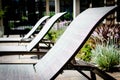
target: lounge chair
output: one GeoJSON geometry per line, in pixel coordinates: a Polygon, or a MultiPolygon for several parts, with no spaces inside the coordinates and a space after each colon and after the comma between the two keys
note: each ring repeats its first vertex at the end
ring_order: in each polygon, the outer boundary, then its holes
{"type": "Polygon", "coordinates": [[[67,12],[62,12],[64,13],[58,13],[56,14],[48,20],[41,30],[37,35],[31,42],[26,45],[21,45],[17,46],[19,45],[15,46],[11,45],[12,46],[0,46],[0,55],[5,55],[10,54],[14,55],[12,54],[25,54],[30,52],[30,53],[34,52],[32,53],[38,54],[39,52],[39,54],[42,54],[42,51],[41,53],[39,51],[38,53],[35,51],[32,51],[34,47],[35,49],[36,47],[39,43],[40,42],[41,42],[43,38],[44,38],[47,33],[52,27],[57,20],[67,12]]]}
{"type": "MultiPolygon", "coordinates": [[[[46,55],[41,58],[38,62],[38,63],[33,66],[34,65],[28,65],[30,64],[24,65],[20,64],[22,65],[15,64],[11,65],[10,64],[8,65],[4,64],[0,65],[0,80],[20,80],[53,80],[62,72],[64,67],[71,61],[82,47],[91,34],[94,30],[97,24],[101,22],[106,16],[106,15],[112,11],[116,8],[116,6],[112,6],[110,7],[106,7],[94,8],[90,8],[86,10],[76,17],[71,23],[63,34],[52,48],[52,49],[49,50],[46,55]]],[[[116,80],[113,77],[109,76],[108,76],[107,80],[116,80]]],[[[104,75],[103,76],[109,75],[104,72],[103,71],[104,75]]],[[[97,71],[101,72],[99,71],[102,71],[98,69],[97,71]]]]}
{"type": "Polygon", "coordinates": [[[27,38],[31,38],[30,37],[35,31],[43,22],[49,18],[49,16],[45,16],[40,19],[39,20],[31,30],[22,38],[0,38],[0,42],[15,42],[26,41],[30,40],[27,38]]]}

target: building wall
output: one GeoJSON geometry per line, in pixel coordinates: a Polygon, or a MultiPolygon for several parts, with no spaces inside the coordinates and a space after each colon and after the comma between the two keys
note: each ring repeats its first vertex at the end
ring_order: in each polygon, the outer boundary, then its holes
{"type": "Polygon", "coordinates": [[[42,1],[40,0],[7,0],[9,1],[2,0],[2,6],[5,11],[5,17],[3,19],[4,31],[5,29],[5,34],[9,34],[13,33],[14,35],[14,31],[11,31],[11,27],[14,28],[25,25],[25,26],[28,25],[33,25],[43,16],[43,12],[42,8],[43,10],[42,1]]]}
{"type": "MultiPolygon", "coordinates": [[[[5,13],[4,22],[4,27],[5,32],[9,32],[10,29],[9,24],[9,20],[16,20],[20,19],[21,20],[20,18],[23,16],[27,16],[28,22],[33,25],[41,16],[45,15],[46,11],[46,2],[47,0],[8,0],[9,1],[2,0],[2,4],[3,8],[6,8],[6,9],[8,13],[5,13]],[[19,3],[15,2],[12,1],[19,1],[19,3]],[[10,7],[5,7],[6,4],[10,7]],[[20,3],[21,1],[21,5],[20,3]],[[27,12],[26,10],[27,8],[27,12]]],[[[106,6],[119,5],[120,7],[120,0],[98,0],[100,1],[96,0],[76,0],[77,1],[81,3],[76,6],[80,8],[76,8],[76,12],[72,9],[74,9],[73,5],[74,7],[74,2],[72,1],[76,1],[74,0],[59,0],[61,2],[59,3],[60,5],[60,10],[58,11],[62,12],[66,11],[67,12],[71,14],[69,15],[73,15],[76,14],[75,16],[84,10],[90,7],[101,7],[106,6]]],[[[106,20],[108,24],[112,23],[112,24],[120,22],[120,8],[118,8],[117,13],[114,13],[109,16],[108,16],[106,20]]],[[[49,1],[49,9],[50,13],[51,11],[53,12],[55,11],[55,0],[54,0],[48,0],[49,1]]],[[[59,1],[57,0],[56,1],[59,1]]]]}

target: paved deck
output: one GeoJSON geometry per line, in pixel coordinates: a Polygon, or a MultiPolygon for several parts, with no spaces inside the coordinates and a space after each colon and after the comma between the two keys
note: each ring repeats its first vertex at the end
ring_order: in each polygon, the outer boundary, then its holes
{"type": "MultiPolygon", "coordinates": [[[[33,64],[37,62],[38,60],[36,55],[12,55],[8,56],[0,56],[0,64],[17,64],[15,63],[19,64],[23,63],[22,64],[24,63],[25,64],[33,64]]],[[[87,80],[85,77],[75,70],[64,70],[63,73],[58,76],[55,80],[87,80]]],[[[113,73],[108,73],[113,76],[118,80],[120,80],[120,72],[117,72],[113,73]]],[[[97,75],[97,80],[104,80],[102,79],[98,76],[97,75]]],[[[83,71],[88,75],[90,75],[88,71],[83,71]]]]}
{"type": "MultiPolygon", "coordinates": [[[[0,64],[17,64],[15,63],[20,64],[24,64],[22,63],[27,64],[33,64],[37,63],[38,60],[37,55],[9,55],[7,56],[0,56],[0,64]]],[[[64,70],[64,72],[58,76],[55,80],[87,80],[85,77],[75,70],[64,70]]],[[[0,45],[11,45],[11,43],[0,43],[0,45]]],[[[17,37],[21,37],[18,35],[11,35],[8,37],[14,37],[12,38],[17,37]]],[[[12,43],[12,45],[19,45],[19,43],[12,43]]],[[[89,72],[85,72],[88,74],[89,76],[89,72]]],[[[5,35],[4,37],[6,37],[5,35]]]]}
{"type": "MultiPolygon", "coordinates": [[[[24,63],[25,64],[33,64],[37,63],[38,60],[37,55],[11,55],[7,56],[0,56],[0,64],[17,64],[15,63],[19,64],[23,63],[22,64],[24,63]]],[[[58,76],[55,80],[87,80],[85,77],[75,70],[64,70],[63,73],[58,76]]],[[[111,73],[112,76],[116,77],[117,80],[120,80],[120,72],[116,72],[118,73],[111,73]]],[[[97,80],[104,80],[102,79],[101,78],[97,76],[97,80]]],[[[88,75],[90,75],[88,71],[83,71],[88,75]]],[[[0,43],[0,45],[6,45],[4,43],[0,43]]],[[[20,37],[18,36],[14,36],[16,35],[12,36],[10,37],[20,37]]],[[[11,43],[6,44],[9,45],[11,45],[11,43]]],[[[14,45],[16,45],[15,42],[14,45]]],[[[13,43],[12,44],[13,46],[13,43]]],[[[18,43],[17,44],[18,46],[18,43]]]]}
{"type": "MultiPolygon", "coordinates": [[[[0,64],[24,64],[22,63],[27,64],[33,64],[37,63],[38,60],[36,55],[11,55],[7,56],[0,56],[0,64]]],[[[58,76],[55,80],[87,80],[85,77],[75,70],[64,70],[63,73],[58,76]]],[[[86,71],[85,73],[89,75],[89,72],[86,71]]]]}

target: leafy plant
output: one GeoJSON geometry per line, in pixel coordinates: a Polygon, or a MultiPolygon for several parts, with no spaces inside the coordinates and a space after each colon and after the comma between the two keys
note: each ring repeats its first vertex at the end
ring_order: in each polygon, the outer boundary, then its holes
{"type": "Polygon", "coordinates": [[[0,18],[1,18],[4,16],[4,12],[1,8],[0,10],[0,18]]]}
{"type": "Polygon", "coordinates": [[[107,45],[108,44],[116,46],[114,47],[119,47],[120,43],[119,45],[120,39],[120,31],[119,31],[120,29],[120,25],[118,24],[116,24],[112,25],[114,24],[109,25],[105,24],[100,24],[95,30],[92,35],[92,37],[94,40],[96,44],[100,44],[104,45],[102,44],[107,45]]]}
{"type": "Polygon", "coordinates": [[[49,15],[52,16],[56,13],[51,11],[49,15]]]}
{"type": "Polygon", "coordinates": [[[66,15],[64,15],[64,18],[67,20],[72,20],[72,14],[69,12],[68,11],[66,15]]]}
{"type": "Polygon", "coordinates": [[[85,61],[89,61],[87,62],[91,61],[91,56],[92,52],[91,51],[94,47],[94,43],[92,39],[90,37],[88,40],[79,52],[76,57],[81,59],[85,61]]]}
{"type": "Polygon", "coordinates": [[[56,31],[52,30],[48,32],[46,38],[47,36],[47,39],[54,41],[56,40],[56,31]]]}
{"type": "Polygon", "coordinates": [[[9,21],[8,24],[8,25],[10,28],[14,28],[14,22],[13,21],[9,21]]]}
{"type": "Polygon", "coordinates": [[[96,63],[100,68],[104,70],[109,71],[116,65],[120,64],[120,55],[119,51],[114,47],[116,46],[110,45],[105,46],[103,45],[96,45],[96,47],[93,51],[92,49],[92,62],[96,63]]]}
{"type": "Polygon", "coordinates": [[[23,22],[28,20],[28,17],[26,16],[22,16],[21,18],[23,22]]]}
{"type": "MultiPolygon", "coordinates": [[[[56,13],[54,11],[50,11],[49,16],[51,17],[56,13]]],[[[43,15],[46,15],[46,12],[43,12],[43,15]]]]}
{"type": "Polygon", "coordinates": [[[8,6],[4,6],[6,7],[3,9],[1,7],[0,12],[0,18],[6,17],[5,16],[5,14],[8,10],[8,6]]]}
{"type": "Polygon", "coordinates": [[[58,30],[53,29],[51,30],[47,33],[47,34],[46,38],[54,42],[56,42],[56,41],[64,31],[64,29],[60,29],[58,30]]]}

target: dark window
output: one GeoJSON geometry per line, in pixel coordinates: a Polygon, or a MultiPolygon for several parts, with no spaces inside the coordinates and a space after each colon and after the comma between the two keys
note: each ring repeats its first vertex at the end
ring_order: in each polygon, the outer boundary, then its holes
{"type": "Polygon", "coordinates": [[[85,9],[89,8],[91,0],[80,0],[80,12],[84,11],[85,9]]]}
{"type": "Polygon", "coordinates": [[[117,13],[117,21],[120,22],[120,0],[117,0],[117,6],[118,4],[117,13]]]}
{"type": "Polygon", "coordinates": [[[35,24],[38,20],[40,18],[43,16],[42,13],[43,12],[42,9],[43,11],[42,6],[43,8],[42,3],[42,1],[40,0],[11,0],[5,1],[7,0],[2,0],[2,7],[5,11],[5,15],[3,21],[4,19],[3,23],[4,21],[3,25],[5,26],[5,35],[6,33],[10,34],[7,32],[12,32],[10,31],[13,27],[14,28],[25,25],[25,26],[29,26],[29,25],[31,26],[35,24]]]}
{"type": "Polygon", "coordinates": [[[96,0],[92,0],[92,7],[103,7],[104,5],[104,0],[98,0],[100,1],[96,0]]]}

